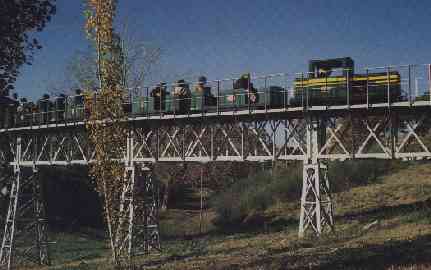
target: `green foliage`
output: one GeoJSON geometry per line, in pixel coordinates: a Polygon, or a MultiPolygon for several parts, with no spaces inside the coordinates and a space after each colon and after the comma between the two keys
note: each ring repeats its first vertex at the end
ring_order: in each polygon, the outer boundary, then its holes
{"type": "Polygon", "coordinates": [[[286,167],[277,168],[274,172],[273,176],[273,180],[271,184],[271,192],[275,197],[281,201],[291,200],[295,200],[299,198],[301,193],[302,187],[302,167],[298,164],[292,164],[286,167]]]}
{"type": "Polygon", "coordinates": [[[349,160],[343,162],[335,161],[328,164],[329,169],[328,174],[332,191],[335,192],[346,190],[352,187],[366,185],[378,181],[378,177],[403,167],[399,162],[396,162],[384,160],[349,160]]]}
{"type": "Polygon", "coordinates": [[[0,32],[0,71],[0,94],[7,94],[9,90],[13,89],[13,85],[18,75],[18,70],[21,65],[31,63],[31,57],[34,51],[41,48],[38,40],[29,36],[29,33],[33,31],[42,31],[46,24],[50,20],[52,15],[55,14],[55,0],[32,0],[28,1],[1,1],[0,32]]]}
{"type": "Polygon", "coordinates": [[[250,215],[256,212],[262,212],[272,205],[278,200],[295,199],[299,196],[299,192],[302,176],[297,166],[293,166],[292,169],[286,169],[274,172],[272,176],[269,172],[261,172],[255,175],[240,180],[234,183],[224,191],[213,196],[211,203],[218,215],[216,222],[217,225],[226,226],[242,222],[250,215]]]}
{"type": "MultiPolygon", "coordinates": [[[[286,166],[276,166],[273,171],[272,175],[267,171],[236,181],[224,190],[212,196],[211,203],[217,214],[216,225],[223,226],[227,226],[244,222],[247,217],[258,212],[262,212],[278,201],[295,201],[299,199],[301,195],[302,185],[302,164],[298,163],[293,163],[286,166]]],[[[378,177],[388,172],[405,166],[395,162],[391,162],[380,160],[354,160],[356,161],[331,162],[328,164],[329,170],[328,174],[332,192],[339,192],[357,186],[366,185],[378,181],[378,177]]]]}

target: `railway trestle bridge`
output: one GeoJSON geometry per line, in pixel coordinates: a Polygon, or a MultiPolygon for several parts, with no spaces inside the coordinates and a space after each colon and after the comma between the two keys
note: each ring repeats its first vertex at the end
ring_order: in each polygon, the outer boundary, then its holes
{"type": "MultiPolygon", "coordinates": [[[[402,102],[337,106],[317,106],[256,110],[248,110],[180,115],[130,117],[124,123],[128,128],[128,136],[124,140],[128,150],[118,159],[123,161],[127,169],[124,182],[123,193],[127,206],[123,210],[128,219],[129,230],[124,232],[123,245],[131,255],[146,252],[153,248],[159,248],[158,214],[151,168],[155,162],[196,162],[203,163],[223,161],[252,161],[256,162],[286,160],[303,161],[303,179],[299,231],[300,238],[309,232],[319,235],[334,228],[333,211],[326,161],[331,160],[364,159],[393,159],[414,160],[431,158],[431,101],[402,101],[402,102]],[[143,201],[134,200],[136,185],[145,186],[143,201]]],[[[9,197],[8,211],[5,219],[0,254],[0,267],[10,268],[11,258],[22,253],[39,264],[49,264],[47,228],[42,191],[38,177],[38,168],[45,166],[64,166],[76,164],[86,165],[93,162],[94,151],[88,140],[84,122],[70,122],[44,124],[6,129],[1,130],[0,158],[6,169],[13,168],[11,174],[3,180],[2,186],[8,183],[7,193],[9,197]],[[34,240],[31,246],[21,247],[20,237],[29,237],[29,233],[34,240]]]]}

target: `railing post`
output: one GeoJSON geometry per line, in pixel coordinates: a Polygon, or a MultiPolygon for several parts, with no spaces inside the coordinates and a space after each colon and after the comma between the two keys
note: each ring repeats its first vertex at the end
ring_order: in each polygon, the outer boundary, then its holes
{"type": "Polygon", "coordinates": [[[390,101],[390,67],[387,67],[387,96],[388,106],[389,108],[391,104],[390,101]]]}
{"type": "Polygon", "coordinates": [[[237,111],[236,100],[237,95],[234,88],[234,81],[236,80],[232,79],[232,87],[233,101],[232,100],[233,104],[232,105],[234,106],[232,106],[234,109],[234,111],[237,111]]]}
{"type": "Polygon", "coordinates": [[[428,64],[428,77],[429,93],[429,98],[431,104],[431,64],[428,64]]]}
{"type": "Polygon", "coordinates": [[[251,97],[250,93],[252,89],[251,88],[251,76],[252,75],[248,74],[248,82],[247,89],[248,87],[247,91],[248,89],[247,93],[248,105],[249,115],[251,112],[251,101],[250,97],[251,97]]]}
{"type": "Polygon", "coordinates": [[[288,96],[288,79],[287,74],[282,75],[285,77],[285,85],[283,93],[284,97],[283,96],[283,101],[284,109],[286,110],[289,103],[288,96]]]}
{"type": "MultiPolygon", "coordinates": [[[[158,99],[159,105],[159,115],[161,119],[162,117],[162,92],[163,90],[161,85],[160,87],[160,97],[158,98],[159,100],[158,99]]],[[[171,107],[172,105],[172,104],[171,102],[171,107]]],[[[166,101],[165,104],[166,106],[166,101]]],[[[172,102],[174,101],[170,101],[172,102]]]]}
{"type": "Polygon", "coordinates": [[[366,98],[367,108],[371,107],[370,106],[369,101],[369,71],[367,67],[366,69],[366,98]]]}
{"type": "Polygon", "coordinates": [[[408,65],[408,97],[409,105],[411,106],[413,102],[412,101],[411,84],[411,65],[408,65]]]}
{"type": "Polygon", "coordinates": [[[217,83],[217,90],[216,105],[217,114],[219,115],[220,113],[220,80],[218,80],[217,83]]]}
{"type": "Polygon", "coordinates": [[[350,70],[347,70],[346,75],[346,89],[347,93],[346,98],[347,96],[346,104],[349,109],[350,107],[350,80],[349,82],[350,78],[349,73],[350,70]]]}
{"type": "Polygon", "coordinates": [[[306,98],[306,96],[304,95],[306,95],[304,87],[304,75],[305,74],[301,73],[301,93],[302,101],[301,103],[303,104],[301,104],[303,108],[304,111],[304,98],[306,98]]]}
{"type": "MultiPolygon", "coordinates": [[[[149,118],[150,114],[150,107],[149,109],[150,104],[149,100],[150,98],[149,91],[149,87],[146,87],[146,96],[144,100],[145,100],[144,103],[147,118],[149,118]]],[[[154,110],[154,106],[153,106],[152,110],[154,110]]],[[[154,104],[154,100],[153,103],[154,104]]]]}
{"type": "MultiPolygon", "coordinates": [[[[321,92],[327,92],[327,97],[331,97],[329,96],[328,83],[328,75],[326,71],[325,74],[325,87],[324,91],[321,92]]],[[[329,102],[329,105],[331,105],[330,100],[327,100],[329,101],[325,103],[327,104],[325,105],[328,105],[328,103],[329,102]]]]}
{"type": "MultiPolygon", "coordinates": [[[[309,99],[310,92],[309,94],[309,89],[308,84],[306,88],[305,86],[306,100],[306,109],[308,110],[310,104],[308,103],[310,102],[309,99]]],[[[309,75],[308,73],[308,77],[309,79],[309,75]]]]}
{"type": "MultiPolygon", "coordinates": [[[[268,90],[267,88],[267,76],[265,76],[264,86],[264,90],[265,104],[265,112],[267,112],[268,108],[267,104],[268,102],[268,94],[270,98],[269,88],[268,90]]],[[[257,94],[258,96],[258,93],[257,94]]]]}

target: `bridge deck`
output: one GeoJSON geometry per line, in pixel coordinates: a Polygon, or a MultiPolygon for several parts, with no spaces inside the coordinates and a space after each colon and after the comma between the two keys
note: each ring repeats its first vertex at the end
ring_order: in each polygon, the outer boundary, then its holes
{"type": "MultiPolygon", "coordinates": [[[[365,104],[325,106],[294,107],[259,109],[246,109],[227,111],[207,112],[184,114],[163,114],[143,115],[129,116],[126,120],[130,123],[157,123],[161,125],[175,125],[172,120],[177,120],[182,123],[192,122],[196,120],[201,121],[203,117],[207,121],[223,122],[229,119],[238,119],[242,121],[254,121],[262,118],[285,119],[299,119],[303,118],[308,114],[319,114],[324,113],[328,115],[351,112],[363,112],[370,113],[390,110],[397,111],[406,111],[413,112],[417,110],[431,109],[431,101],[403,101],[401,102],[387,103],[365,104]]],[[[82,121],[62,121],[43,124],[37,124],[28,126],[0,129],[0,133],[12,133],[17,134],[31,131],[36,132],[48,129],[56,129],[60,130],[66,128],[83,128],[86,122],[82,121]]]]}

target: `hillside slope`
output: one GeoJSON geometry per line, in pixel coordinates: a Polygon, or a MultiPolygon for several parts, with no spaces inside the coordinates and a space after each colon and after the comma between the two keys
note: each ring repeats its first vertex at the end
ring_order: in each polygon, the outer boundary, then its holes
{"type": "MultiPolygon", "coordinates": [[[[215,214],[209,210],[205,218],[205,232],[201,235],[195,234],[199,229],[199,211],[179,209],[169,210],[161,221],[163,230],[170,230],[170,235],[163,240],[163,253],[137,259],[136,264],[143,269],[300,269],[431,269],[431,165],[423,164],[409,167],[381,178],[376,184],[353,188],[347,191],[334,194],[336,227],[336,232],[325,236],[320,239],[310,238],[298,240],[297,235],[299,201],[278,203],[259,216],[266,221],[260,225],[244,230],[228,233],[219,231],[210,223],[215,214]]],[[[75,261],[47,269],[107,269],[103,257],[93,258],[84,256],[79,262],[75,261]]]]}

